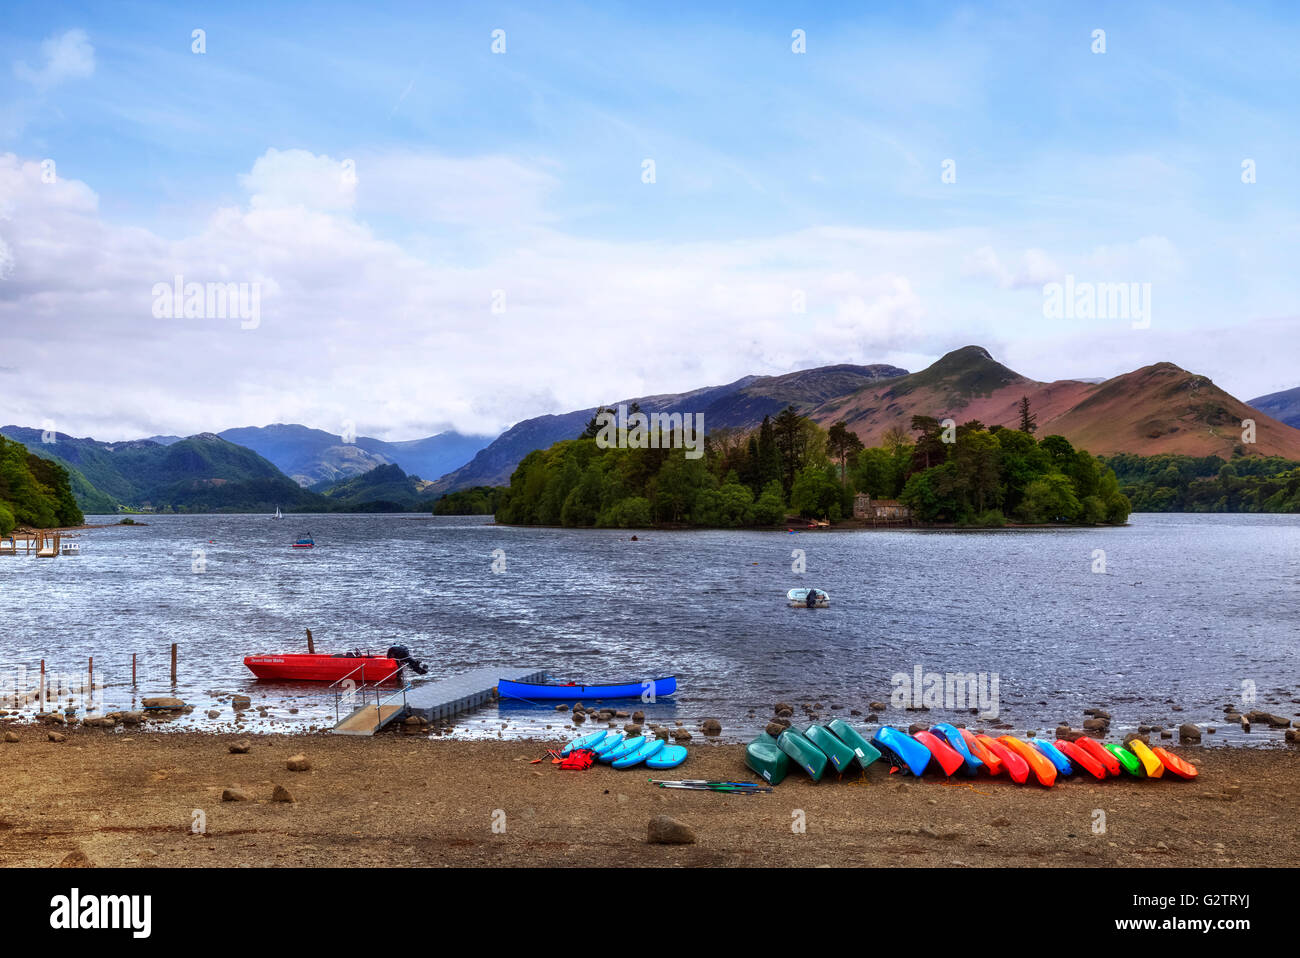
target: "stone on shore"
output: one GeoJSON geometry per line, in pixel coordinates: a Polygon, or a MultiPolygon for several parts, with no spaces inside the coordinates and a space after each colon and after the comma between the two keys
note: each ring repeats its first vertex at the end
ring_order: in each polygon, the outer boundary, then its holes
{"type": "Polygon", "coordinates": [[[66,741],[66,736],[62,733],[50,730],[47,734],[48,739],[50,742],[59,743],[66,741]]]}
{"type": "Polygon", "coordinates": [[[309,771],[312,767],[310,762],[304,754],[299,753],[289,758],[286,766],[289,771],[309,771]]]}
{"type": "Polygon", "coordinates": [[[1185,723],[1180,725],[1178,730],[1180,742],[1195,743],[1200,741],[1202,736],[1201,729],[1196,724],[1190,723],[1185,723]]]}
{"type": "Polygon", "coordinates": [[[237,695],[232,696],[231,703],[233,708],[237,710],[246,709],[251,706],[251,697],[237,693],[237,695]]]}
{"type": "Polygon", "coordinates": [[[720,722],[715,719],[706,719],[701,725],[701,730],[705,736],[716,736],[721,734],[722,728],[720,722]]]}
{"type": "Polygon", "coordinates": [[[96,867],[84,851],[79,848],[70,852],[60,861],[56,867],[61,868],[91,868],[96,867]]]}
{"type": "Polygon", "coordinates": [[[16,732],[10,731],[6,731],[4,734],[4,741],[7,743],[16,743],[20,741],[20,737],[16,732]]]}
{"type": "Polygon", "coordinates": [[[252,796],[247,792],[241,789],[233,787],[227,787],[222,791],[221,800],[224,802],[239,802],[252,800],[252,796]]]}
{"type": "Polygon", "coordinates": [[[647,831],[647,842],[651,844],[694,844],[696,840],[696,835],[690,827],[666,815],[658,815],[649,820],[647,831]]]}
{"type": "Polygon", "coordinates": [[[147,708],[151,708],[163,710],[178,710],[184,708],[186,703],[181,699],[169,696],[156,696],[142,699],[142,705],[147,708]]]}
{"type": "Polygon", "coordinates": [[[232,754],[247,754],[251,749],[251,741],[245,738],[229,745],[229,752],[232,754]]]}
{"type": "Polygon", "coordinates": [[[272,799],[273,802],[279,802],[292,803],[296,801],[287,788],[277,783],[273,788],[272,799]]]}

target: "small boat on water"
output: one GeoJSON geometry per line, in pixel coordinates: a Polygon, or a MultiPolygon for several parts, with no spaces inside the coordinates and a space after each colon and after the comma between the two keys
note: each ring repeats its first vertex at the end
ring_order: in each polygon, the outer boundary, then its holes
{"type": "Polygon", "coordinates": [[[405,646],[392,646],[382,655],[356,651],[336,654],[291,653],[252,655],[244,657],[244,664],[260,679],[288,681],[316,681],[335,682],[345,678],[353,678],[357,684],[379,682],[395,678],[402,668],[407,667],[419,674],[427,673],[427,667],[411,657],[405,646]]]}
{"type": "Polygon", "coordinates": [[[307,534],[298,538],[292,545],[293,548],[314,548],[314,539],[309,531],[307,534]]]}
{"type": "Polygon", "coordinates": [[[80,555],[80,548],[78,543],[72,542],[62,542],[59,553],[63,556],[76,556],[80,555]]]}
{"type": "Polygon", "coordinates": [[[797,588],[788,590],[787,596],[789,607],[829,608],[829,594],[823,590],[817,589],[801,589],[797,588]]]}
{"type": "Polygon", "coordinates": [[[280,509],[277,505],[275,513],[273,517],[275,519],[282,519],[282,514],[280,509]]]}
{"type": "Polygon", "coordinates": [[[640,698],[644,696],[650,701],[675,694],[677,684],[675,675],[649,680],[598,685],[554,684],[522,683],[504,679],[499,680],[497,688],[498,697],[528,700],[558,700],[640,698]]]}

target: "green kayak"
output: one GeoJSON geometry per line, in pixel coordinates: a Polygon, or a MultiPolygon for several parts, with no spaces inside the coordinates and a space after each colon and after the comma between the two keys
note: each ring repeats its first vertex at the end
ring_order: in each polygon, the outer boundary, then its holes
{"type": "Polygon", "coordinates": [[[825,771],[828,761],[827,755],[798,731],[793,728],[787,728],[776,740],[781,750],[807,772],[814,781],[819,781],[825,771]]]}
{"type": "Polygon", "coordinates": [[[1105,744],[1105,748],[1111,752],[1120,762],[1128,773],[1136,777],[1143,777],[1141,764],[1136,755],[1122,745],[1114,744],[1105,744]]]}
{"type": "Polygon", "coordinates": [[[759,736],[749,743],[746,749],[746,765],[771,785],[777,785],[786,777],[789,766],[789,758],[779,746],[776,739],[764,731],[759,736]]]}
{"type": "Polygon", "coordinates": [[[845,744],[825,727],[813,723],[804,732],[805,737],[824,753],[830,760],[836,772],[842,773],[855,761],[856,756],[852,749],[845,744]]]}
{"type": "Polygon", "coordinates": [[[840,719],[834,719],[827,724],[827,728],[842,742],[852,750],[860,766],[865,770],[867,766],[881,757],[881,752],[847,723],[840,719]]]}

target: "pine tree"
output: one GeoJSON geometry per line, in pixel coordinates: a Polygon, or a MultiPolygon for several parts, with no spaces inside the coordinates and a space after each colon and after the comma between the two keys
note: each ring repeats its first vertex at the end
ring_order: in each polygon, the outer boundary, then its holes
{"type": "Polygon", "coordinates": [[[1022,396],[1019,406],[1020,423],[1019,427],[1020,431],[1030,434],[1035,433],[1037,426],[1036,415],[1032,414],[1030,410],[1030,402],[1028,396],[1022,396]]]}

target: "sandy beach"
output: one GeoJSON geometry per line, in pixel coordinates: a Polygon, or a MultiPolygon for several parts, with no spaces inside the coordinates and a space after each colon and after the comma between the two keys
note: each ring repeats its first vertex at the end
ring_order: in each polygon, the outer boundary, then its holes
{"type": "MultiPolygon", "coordinates": [[[[44,867],[84,861],[101,866],[621,866],[669,865],[718,866],[1292,866],[1300,864],[1294,797],[1300,784],[1300,748],[1176,748],[1201,770],[1197,780],[1068,780],[1051,789],[985,780],[892,777],[878,762],[863,780],[811,782],[794,774],[772,793],[752,796],[666,791],[648,784],[646,770],[565,772],[552,765],[541,742],[467,742],[393,733],[369,739],[322,735],[252,735],[249,753],[231,753],[241,735],[68,728],[56,743],[43,726],[5,725],[19,740],[0,742],[0,865],[44,867]],[[657,815],[669,815],[694,831],[694,844],[648,844],[647,823],[657,815]],[[290,772],[287,761],[304,754],[311,768],[290,772]],[[227,788],[241,792],[245,800],[222,800],[227,788]],[[279,785],[293,801],[273,799],[279,785]]],[[[685,766],[656,777],[754,780],[737,745],[695,745],[685,766]]]]}

